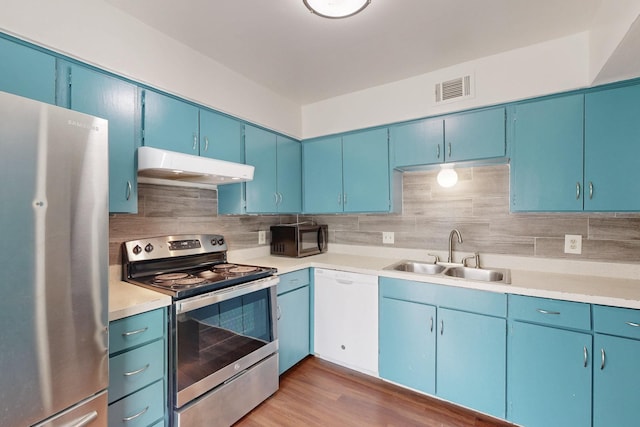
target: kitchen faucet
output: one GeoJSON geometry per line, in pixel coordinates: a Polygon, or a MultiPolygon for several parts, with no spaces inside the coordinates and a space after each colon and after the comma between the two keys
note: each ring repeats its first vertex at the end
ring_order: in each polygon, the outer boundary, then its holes
{"type": "Polygon", "coordinates": [[[452,251],[453,247],[453,238],[456,233],[458,238],[458,243],[463,243],[463,241],[460,233],[458,229],[453,229],[450,233],[449,237],[448,258],[448,263],[452,263],[453,261],[452,251]]]}

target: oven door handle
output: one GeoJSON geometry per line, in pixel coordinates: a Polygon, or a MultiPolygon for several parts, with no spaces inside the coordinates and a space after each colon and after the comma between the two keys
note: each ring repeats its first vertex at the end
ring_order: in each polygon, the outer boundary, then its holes
{"type": "Polygon", "coordinates": [[[277,286],[279,280],[279,276],[270,276],[265,278],[260,279],[199,295],[182,300],[176,301],[176,313],[180,314],[184,313],[213,304],[261,290],[277,286]]]}

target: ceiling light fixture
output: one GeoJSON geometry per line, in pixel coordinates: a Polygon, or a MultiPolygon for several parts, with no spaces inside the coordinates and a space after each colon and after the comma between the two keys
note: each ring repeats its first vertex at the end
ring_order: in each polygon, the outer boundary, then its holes
{"type": "Polygon", "coordinates": [[[332,19],[344,18],[355,15],[367,7],[372,0],[303,0],[303,2],[308,9],[313,13],[319,16],[332,19]]]}

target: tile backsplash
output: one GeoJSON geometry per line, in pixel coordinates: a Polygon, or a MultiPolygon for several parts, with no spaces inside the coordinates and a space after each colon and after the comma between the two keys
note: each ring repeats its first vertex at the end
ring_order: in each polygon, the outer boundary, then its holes
{"type": "MultiPolygon", "coordinates": [[[[447,250],[449,230],[456,228],[461,232],[464,242],[455,246],[456,251],[464,253],[476,252],[534,257],[633,263],[640,262],[640,214],[605,213],[537,214],[509,213],[509,165],[498,165],[457,169],[460,181],[452,188],[440,188],[436,182],[436,171],[406,172],[403,176],[403,205],[401,214],[322,215],[310,217],[319,222],[329,224],[330,243],[377,246],[382,246],[382,231],[395,232],[395,241],[392,247],[438,250],[447,250]],[[564,254],[564,234],[582,234],[582,255],[564,254]]],[[[121,264],[120,247],[123,241],[150,236],[191,233],[219,233],[225,235],[231,250],[258,246],[258,230],[269,230],[269,225],[295,221],[297,217],[275,215],[217,216],[217,191],[144,184],[139,184],[139,214],[116,214],[110,216],[110,264],[121,264]]]]}

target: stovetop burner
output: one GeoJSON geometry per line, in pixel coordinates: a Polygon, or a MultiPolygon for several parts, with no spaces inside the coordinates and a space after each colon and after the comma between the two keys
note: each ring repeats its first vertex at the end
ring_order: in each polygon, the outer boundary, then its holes
{"type": "Polygon", "coordinates": [[[124,280],[170,295],[175,299],[180,299],[274,275],[277,269],[266,267],[229,263],[226,258],[226,243],[221,235],[188,235],[159,237],[127,242],[124,243],[125,261],[123,267],[124,280]]]}

